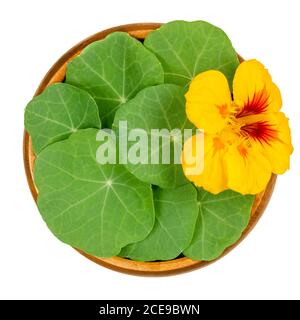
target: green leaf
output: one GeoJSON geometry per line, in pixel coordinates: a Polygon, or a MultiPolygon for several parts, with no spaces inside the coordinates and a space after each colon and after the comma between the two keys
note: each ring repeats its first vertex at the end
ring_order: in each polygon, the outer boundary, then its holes
{"type": "Polygon", "coordinates": [[[165,74],[165,82],[172,83],[184,86],[188,84],[195,76],[204,71],[212,69],[219,70],[225,74],[231,84],[234,73],[239,63],[236,53],[227,35],[220,29],[204,21],[196,21],[192,22],[180,21],[174,21],[164,25],[158,29],[150,33],[145,40],[144,45],[154,53],[156,54],[163,66],[165,74]]]}
{"type": "Polygon", "coordinates": [[[43,93],[31,100],[27,106],[25,112],[25,127],[31,137],[34,151],[38,153],[46,146],[54,142],[65,139],[71,134],[75,132],[79,129],[90,128],[101,128],[101,123],[99,117],[97,105],[91,96],[87,92],[67,84],[59,83],[52,85],[45,89],[43,93]]]}
{"type": "Polygon", "coordinates": [[[204,260],[208,261],[213,260],[220,256],[226,248],[235,243],[240,238],[243,231],[248,224],[251,212],[252,205],[254,200],[254,196],[248,195],[244,196],[238,193],[228,190],[217,195],[211,194],[201,188],[198,188],[198,193],[199,213],[194,235],[190,246],[184,251],[184,255],[194,260],[204,260]]]}
{"type": "Polygon", "coordinates": [[[123,246],[144,239],[152,229],[154,224],[154,209],[151,186],[140,181],[128,172],[123,165],[115,164],[99,164],[96,160],[96,153],[101,143],[96,140],[97,129],[85,129],[73,134],[66,140],[55,143],[44,149],[37,157],[34,168],[34,178],[38,191],[38,206],[43,218],[52,232],[62,241],[95,256],[110,257],[118,254],[123,246]]]}
{"type": "Polygon", "coordinates": [[[113,121],[115,112],[119,107],[137,94],[142,89],[148,86],[163,83],[164,79],[162,66],[156,57],[150,52],[137,40],[125,33],[121,32],[116,32],[109,35],[103,40],[97,41],[86,47],[81,54],[67,65],[66,82],[80,87],[88,91],[95,99],[99,107],[100,116],[104,127],[109,128],[113,121]]]}
{"type": "MultiPolygon", "coordinates": [[[[129,132],[137,128],[145,130],[149,138],[153,129],[167,129],[170,133],[172,129],[178,129],[183,136],[183,129],[194,129],[193,125],[188,121],[185,112],[185,101],[182,88],[172,84],[165,84],[146,88],[139,92],[135,98],[131,100],[119,109],[116,114],[113,126],[122,138],[125,135],[121,132],[120,125],[120,121],[127,121],[127,132],[124,133],[129,136],[129,132]]],[[[165,134],[166,139],[163,141],[161,138],[158,148],[151,147],[151,138],[148,139],[148,151],[145,157],[142,157],[140,162],[135,164],[129,159],[126,165],[127,169],[138,178],[143,181],[165,188],[171,188],[188,183],[183,173],[181,164],[176,164],[174,160],[176,156],[173,151],[175,142],[180,152],[182,149],[183,139],[172,139],[172,136],[165,134]],[[169,164],[163,163],[162,154],[163,156],[162,148],[166,148],[170,144],[170,159],[169,164]],[[158,163],[151,162],[151,158],[159,156],[158,163]]],[[[130,150],[136,143],[136,141],[129,141],[127,145],[128,155],[130,150]]]]}
{"type": "Polygon", "coordinates": [[[196,189],[190,184],[173,189],[157,189],[153,192],[155,207],[156,222],[153,229],[146,239],[123,248],[120,255],[126,257],[136,260],[146,261],[163,260],[168,260],[176,258],[191,242],[198,214],[197,197],[196,189]]]}

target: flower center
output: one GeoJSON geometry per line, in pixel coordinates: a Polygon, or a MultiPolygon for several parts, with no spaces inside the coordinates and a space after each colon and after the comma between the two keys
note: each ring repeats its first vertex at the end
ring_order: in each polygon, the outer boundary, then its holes
{"type": "Polygon", "coordinates": [[[227,119],[227,124],[214,140],[214,149],[219,152],[227,146],[235,145],[242,157],[246,158],[248,154],[248,149],[253,142],[265,143],[270,145],[270,143],[278,138],[278,132],[272,123],[264,119],[262,120],[258,118],[260,113],[264,113],[268,106],[268,99],[269,97],[265,89],[254,94],[252,98],[247,101],[242,109],[232,101],[232,105],[230,107],[226,105],[217,106],[221,116],[227,119]]]}
{"type": "MultiPolygon", "coordinates": [[[[270,122],[266,120],[260,120],[258,119],[248,124],[245,120],[246,116],[240,117],[241,113],[236,111],[236,112],[229,115],[227,119],[227,124],[219,135],[219,141],[215,141],[214,143],[217,150],[223,149],[225,145],[231,145],[235,144],[239,145],[241,139],[246,142],[249,147],[253,141],[269,144],[273,141],[278,138],[278,132],[270,122]]],[[[243,156],[247,155],[246,148],[243,147],[238,150],[243,156]]],[[[237,110],[238,106],[232,105],[232,110],[237,110]]]]}
{"type": "Polygon", "coordinates": [[[238,138],[236,137],[242,138],[250,144],[251,140],[256,141],[261,143],[265,143],[269,144],[277,138],[278,132],[270,122],[266,120],[260,120],[256,118],[252,118],[252,122],[249,123],[249,118],[264,112],[268,106],[268,96],[266,90],[262,90],[255,94],[252,99],[248,99],[248,101],[245,105],[243,110],[241,112],[238,106],[233,103],[232,110],[235,110],[235,113],[230,116],[228,122],[229,129],[234,133],[233,137],[238,138]],[[248,121],[245,121],[247,117],[248,121]]]}
{"type": "Polygon", "coordinates": [[[221,134],[222,140],[227,144],[231,145],[237,142],[239,139],[241,135],[241,125],[240,121],[238,121],[232,113],[228,119],[227,125],[225,127],[221,134]]]}

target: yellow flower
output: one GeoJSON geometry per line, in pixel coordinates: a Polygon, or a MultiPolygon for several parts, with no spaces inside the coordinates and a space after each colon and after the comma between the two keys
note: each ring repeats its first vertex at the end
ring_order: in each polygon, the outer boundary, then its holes
{"type": "Polygon", "coordinates": [[[183,169],[189,180],[209,191],[216,194],[227,189],[231,189],[243,194],[257,194],[265,188],[272,174],[283,174],[289,167],[289,159],[293,150],[288,120],[280,110],[282,103],[280,91],[272,81],[271,77],[263,65],[256,60],[249,60],[240,64],[236,71],[233,83],[233,97],[232,97],[227,80],[221,72],[213,70],[201,73],[193,79],[186,95],[186,110],[188,119],[198,128],[204,130],[204,171],[191,175],[187,175],[187,169],[194,165],[184,160],[184,155],[189,153],[194,154],[195,150],[194,136],[185,143],[182,158],[183,169]]]}

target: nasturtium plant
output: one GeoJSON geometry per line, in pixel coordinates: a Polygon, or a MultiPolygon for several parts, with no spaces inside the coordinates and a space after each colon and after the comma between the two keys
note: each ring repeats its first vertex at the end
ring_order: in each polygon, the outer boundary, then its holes
{"type": "Polygon", "coordinates": [[[167,260],[174,259],[182,253],[182,251],[188,247],[192,239],[198,214],[197,196],[197,192],[195,188],[191,183],[174,189],[164,189],[158,188],[153,191],[154,202],[155,206],[155,224],[153,229],[146,239],[136,243],[129,245],[122,249],[120,256],[142,261],[167,260]]]}
{"type": "Polygon", "coordinates": [[[102,257],[110,257],[119,253],[122,247],[128,244],[142,240],[150,233],[154,224],[154,209],[151,185],[140,181],[126,170],[124,166],[119,164],[99,164],[96,159],[97,150],[102,142],[96,141],[97,129],[85,129],[73,134],[68,139],[53,144],[43,150],[37,157],[34,168],[34,178],[39,193],[38,198],[38,206],[43,218],[52,232],[62,241],[83,250],[87,253],[102,257]]]}
{"type": "Polygon", "coordinates": [[[90,128],[101,128],[101,122],[99,118],[97,105],[93,98],[85,91],[70,85],[62,83],[51,84],[43,93],[33,98],[26,107],[25,114],[25,126],[31,137],[34,151],[38,153],[45,147],[51,143],[65,139],[71,134],[75,132],[79,129],[90,128]]]}
{"type": "Polygon", "coordinates": [[[201,72],[212,69],[220,71],[225,74],[231,84],[235,70],[239,63],[237,55],[227,35],[219,28],[211,24],[204,21],[196,21],[192,22],[182,21],[174,21],[164,25],[158,29],[150,33],[146,38],[144,44],[150,50],[158,57],[164,69],[165,78],[165,82],[172,83],[185,86],[197,75],[201,72]]]}
{"type": "Polygon", "coordinates": [[[225,249],[237,241],[241,237],[242,233],[248,224],[254,199],[254,195],[248,195],[244,196],[240,194],[230,190],[225,191],[217,195],[214,195],[201,188],[198,188],[198,204],[199,206],[198,217],[194,233],[193,239],[189,247],[183,251],[184,255],[194,260],[202,260],[209,261],[214,259],[221,255],[225,249]]]}
{"type": "Polygon", "coordinates": [[[114,32],[104,39],[88,45],[80,54],[67,64],[66,77],[63,83],[52,84],[41,94],[30,101],[25,110],[25,128],[29,132],[36,158],[34,165],[34,182],[38,192],[37,202],[40,213],[53,234],[62,241],[89,254],[100,257],[118,256],[139,261],[171,260],[183,255],[194,260],[213,260],[222,254],[225,249],[237,241],[248,224],[254,197],[250,195],[245,196],[230,190],[215,195],[195,186],[188,181],[183,172],[180,160],[184,142],[195,133],[196,127],[187,119],[185,94],[190,83],[199,73],[208,70],[220,70],[225,76],[231,89],[233,76],[239,63],[237,55],[227,35],[220,29],[204,21],[187,22],[183,21],[173,21],[149,33],[143,43],[124,32],[114,32]],[[115,155],[115,162],[104,162],[110,159],[110,155],[115,155]]]}
{"type": "MultiPolygon", "coordinates": [[[[141,180],[165,188],[173,188],[188,182],[183,173],[181,164],[176,164],[174,160],[178,154],[176,151],[179,143],[179,151],[181,152],[184,136],[183,132],[185,128],[193,130],[194,126],[187,120],[185,113],[185,103],[183,89],[177,85],[169,84],[162,84],[144,89],[138,93],[136,97],[125,104],[117,111],[113,126],[122,138],[122,133],[119,127],[121,121],[127,121],[127,130],[123,133],[127,135],[134,129],[143,129],[152,140],[148,139],[148,153],[140,155],[140,163],[134,163],[130,161],[125,165],[129,171],[141,180]],[[163,162],[163,155],[162,148],[166,148],[166,144],[170,144],[170,158],[163,162]],[[151,143],[156,138],[160,142],[156,149],[151,143]],[[159,133],[166,138],[160,139],[159,133]],[[172,136],[172,129],[178,129],[176,130],[172,136]],[[156,156],[158,161],[152,161],[156,156]],[[165,129],[169,132],[164,131],[158,132],[165,129]]],[[[127,145],[128,149],[128,159],[130,156],[129,150],[138,142],[134,141],[128,141],[127,145]]]]}
{"type": "Polygon", "coordinates": [[[116,110],[123,104],[132,98],[142,89],[149,86],[163,83],[164,79],[163,70],[161,65],[157,58],[143,46],[140,42],[124,32],[116,32],[109,35],[103,40],[97,41],[86,47],[80,55],[67,64],[66,82],[82,88],[88,91],[96,101],[99,107],[100,116],[104,127],[109,128],[113,121],[116,110]]]}

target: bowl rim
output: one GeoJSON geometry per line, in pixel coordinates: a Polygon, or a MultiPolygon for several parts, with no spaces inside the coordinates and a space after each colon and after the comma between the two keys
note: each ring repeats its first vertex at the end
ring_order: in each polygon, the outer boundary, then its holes
{"type": "MultiPolygon", "coordinates": [[[[237,246],[247,236],[257,223],[266,209],[272,195],[276,182],[277,176],[273,174],[265,190],[256,196],[252,209],[251,217],[247,226],[243,232],[239,240],[225,250],[221,256],[214,260],[210,261],[195,261],[186,257],[178,258],[166,261],[150,262],[143,262],[122,258],[117,256],[110,258],[101,258],[90,255],[76,248],[73,248],[82,255],[92,261],[100,265],[115,271],[137,276],[162,276],[179,274],[204,267],[222,258],[237,246]]],[[[118,26],[104,30],[92,35],[75,45],[60,57],[53,65],[46,74],[39,85],[34,95],[35,96],[39,95],[50,84],[63,81],[65,76],[66,64],[75,57],[88,45],[95,41],[103,39],[112,32],[121,31],[125,32],[142,41],[148,33],[160,27],[162,23],[135,23],[118,26]]],[[[32,149],[32,144],[28,132],[24,128],[23,143],[23,157],[26,176],[30,190],[35,202],[37,201],[37,191],[33,177],[33,169],[35,156],[32,149]]],[[[244,60],[238,55],[240,61],[244,60]]]]}

